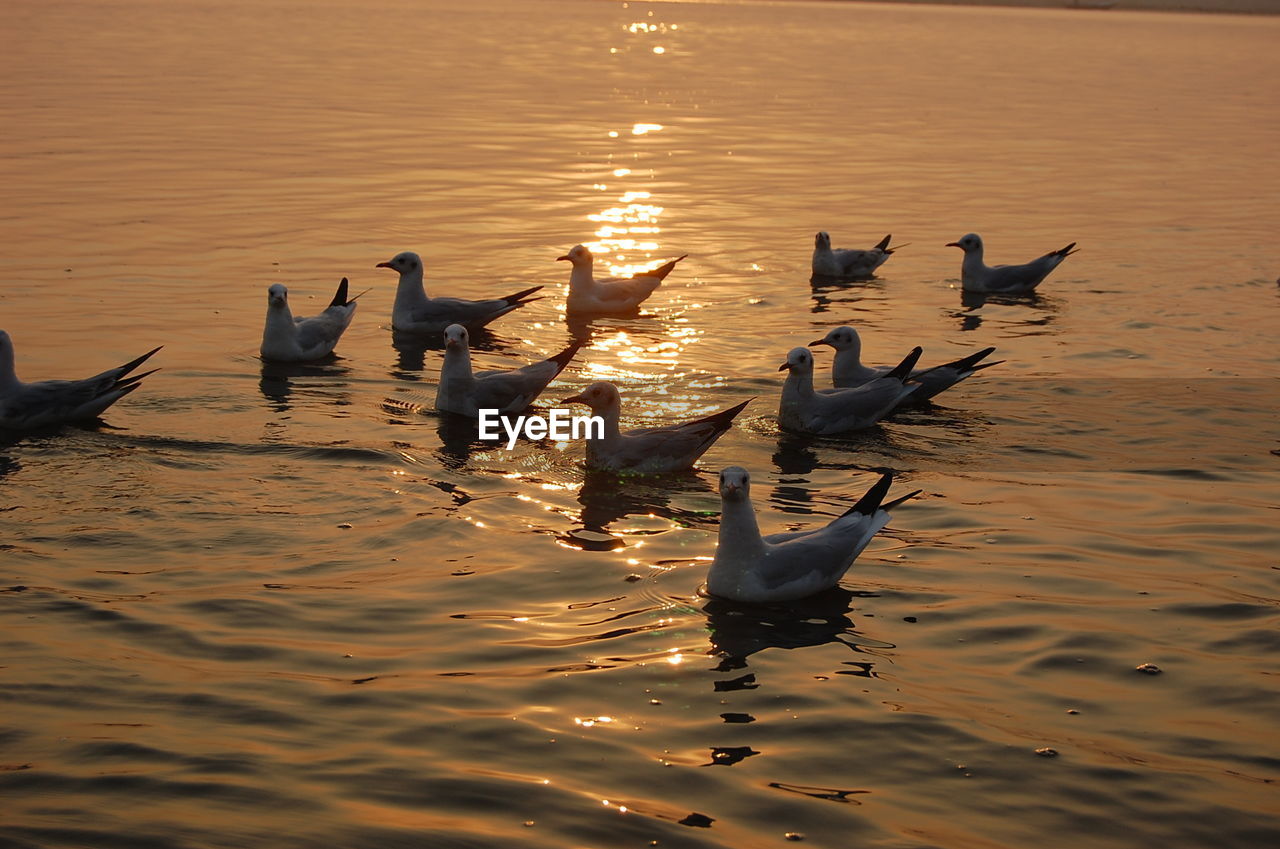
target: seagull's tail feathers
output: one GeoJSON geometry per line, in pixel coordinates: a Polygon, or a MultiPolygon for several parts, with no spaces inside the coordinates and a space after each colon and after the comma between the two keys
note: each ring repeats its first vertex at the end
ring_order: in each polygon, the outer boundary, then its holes
{"type": "Polygon", "coordinates": [[[890,502],[882,504],[880,509],[888,512],[910,499],[922,493],[924,490],[915,490],[890,502]]]}
{"type": "Polygon", "coordinates": [[[338,285],[334,296],[329,305],[330,307],[339,306],[345,306],[348,302],[348,288],[349,282],[347,277],[343,277],[338,285]]]}
{"type": "Polygon", "coordinates": [[[904,382],[911,374],[919,358],[922,354],[922,347],[916,346],[899,365],[885,375],[886,378],[892,378],[904,382]]]}
{"type": "Polygon", "coordinates": [[[543,288],[543,286],[536,286],[507,296],[501,299],[506,301],[511,305],[519,306],[541,298],[530,298],[529,296],[543,288]]]}
{"type": "Polygon", "coordinates": [[[131,361],[119,367],[115,371],[117,380],[123,377],[131,372],[160,350],[164,346],[159,346],[131,361]]]}
{"type": "Polygon", "coordinates": [[[1064,259],[1068,256],[1079,251],[1074,246],[1078,243],[1072,242],[1065,247],[1059,250],[1054,252],[1054,254],[1064,259]]]}
{"type": "Polygon", "coordinates": [[[546,359],[557,364],[556,376],[563,371],[576,354],[583,344],[581,341],[575,341],[562,351],[546,359]]]}
{"type": "Polygon", "coordinates": [[[1000,361],[978,365],[980,361],[994,352],[996,347],[992,346],[952,362],[941,365],[935,368],[951,368],[961,372],[970,372],[993,365],[999,364],[1000,361]]]}
{"type": "Polygon", "coordinates": [[[860,499],[853,507],[846,511],[845,516],[855,513],[871,516],[880,508],[884,498],[887,494],[893,480],[893,474],[889,472],[884,474],[860,499]]]}
{"type": "Polygon", "coordinates": [[[874,249],[887,253],[891,253],[893,249],[890,250],[891,234],[888,234],[876,245],[874,249]]]}
{"type": "Polygon", "coordinates": [[[730,427],[733,420],[755,398],[753,397],[732,407],[689,422],[686,424],[713,424],[717,432],[722,432],[730,427]]]}
{"type": "Polygon", "coordinates": [[[129,377],[118,380],[112,387],[113,390],[124,388],[131,390],[137,387],[142,379],[160,370],[157,368],[129,377]]]}
{"type": "Polygon", "coordinates": [[[670,273],[681,260],[685,259],[689,255],[683,255],[656,268],[646,271],[637,273],[634,277],[656,277],[661,281],[670,273]]]}

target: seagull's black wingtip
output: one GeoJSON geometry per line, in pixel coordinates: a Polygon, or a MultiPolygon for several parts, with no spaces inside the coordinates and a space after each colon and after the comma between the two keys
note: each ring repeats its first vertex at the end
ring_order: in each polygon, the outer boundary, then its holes
{"type": "Polygon", "coordinates": [[[879,508],[893,481],[893,472],[887,472],[861,497],[859,501],[843,515],[848,515],[854,512],[869,516],[875,513],[879,508]]]}
{"type": "Polygon", "coordinates": [[[349,282],[347,277],[343,277],[338,285],[336,292],[329,305],[330,307],[337,306],[345,306],[348,302],[348,288],[349,282]]]}

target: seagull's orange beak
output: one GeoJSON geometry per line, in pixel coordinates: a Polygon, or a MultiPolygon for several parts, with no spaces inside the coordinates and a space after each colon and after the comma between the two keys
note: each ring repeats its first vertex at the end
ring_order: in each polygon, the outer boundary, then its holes
{"type": "Polygon", "coordinates": [[[570,403],[578,403],[587,404],[586,399],[581,395],[576,395],[562,399],[557,403],[565,404],[570,403]]]}
{"type": "Polygon", "coordinates": [[[949,242],[951,243],[947,243],[943,246],[963,247],[957,242],[949,242]]]}
{"type": "Polygon", "coordinates": [[[384,262],[380,262],[375,265],[375,268],[384,268],[382,267],[390,268],[394,268],[390,261],[386,261],[384,262]]]}
{"type": "Polygon", "coordinates": [[[556,257],[556,261],[571,261],[571,258],[567,255],[564,256],[556,257]]]}

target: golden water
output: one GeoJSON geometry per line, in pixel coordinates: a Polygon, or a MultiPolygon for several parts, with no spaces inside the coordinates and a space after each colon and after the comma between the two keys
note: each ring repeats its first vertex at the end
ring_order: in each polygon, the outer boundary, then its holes
{"type": "Polygon", "coordinates": [[[162,343],[159,373],[105,415],[106,424],[0,444],[0,841],[7,846],[770,847],[793,831],[820,847],[1265,846],[1277,841],[1277,456],[1278,19],[821,3],[415,2],[51,2],[0,7],[0,173],[5,195],[0,326],[14,336],[22,378],[85,376],[162,343]],[[693,474],[639,483],[583,482],[580,445],[522,443],[510,454],[438,419],[384,404],[432,398],[440,352],[393,342],[388,326],[395,277],[372,266],[407,248],[423,254],[431,293],[482,297],[544,283],[547,297],[495,323],[476,360],[509,365],[560,350],[577,330],[592,339],[548,397],[562,398],[603,377],[622,385],[631,422],[662,421],[757,399],[693,474]],[[924,496],[903,506],[833,596],[797,610],[751,611],[707,603],[696,595],[717,531],[716,471],[746,465],[765,530],[808,527],[844,510],[885,467],[924,496]],[[784,352],[846,322],[861,329],[869,361],[889,364],[920,343],[928,365],[994,344],[1004,362],[938,398],[939,405],[843,440],[782,437],[774,417],[784,352]],[[368,292],[332,364],[265,368],[256,357],[268,284],[285,282],[299,313],[321,308],[341,275],[368,292]],[[579,241],[621,268],[690,254],[636,319],[565,325],[561,253],[579,241]],[[942,245],[972,230],[985,236],[991,262],[1020,262],[1075,240],[1081,247],[1029,301],[966,303],[957,291],[960,253],[942,245]],[[839,247],[908,242],[868,285],[810,287],[813,233],[825,228],[839,247]]]}

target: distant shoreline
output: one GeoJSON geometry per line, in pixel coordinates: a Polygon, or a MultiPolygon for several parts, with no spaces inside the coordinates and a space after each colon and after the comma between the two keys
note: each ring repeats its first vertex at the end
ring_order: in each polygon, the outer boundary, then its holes
{"type": "Polygon", "coordinates": [[[1155,11],[1274,15],[1280,13],[1280,0],[836,0],[836,2],[853,2],[902,3],[930,5],[996,6],[1013,7],[1072,8],[1084,11],[1155,11]]]}

